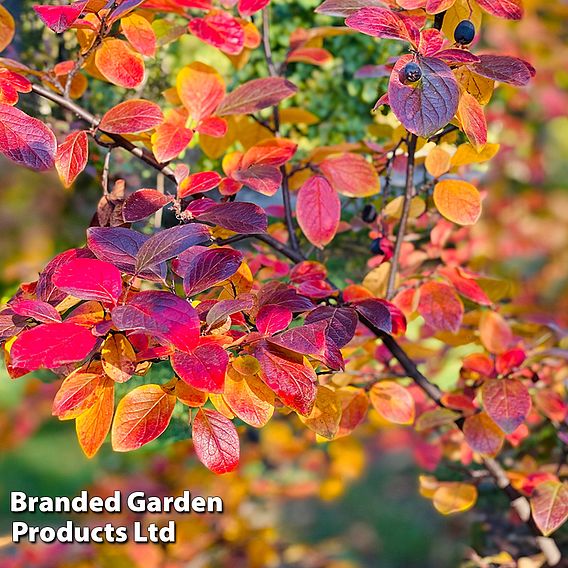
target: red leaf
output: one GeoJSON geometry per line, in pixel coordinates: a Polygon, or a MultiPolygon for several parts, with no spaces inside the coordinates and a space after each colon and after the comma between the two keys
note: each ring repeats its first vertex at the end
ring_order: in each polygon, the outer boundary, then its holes
{"type": "Polygon", "coordinates": [[[242,158],[239,169],[245,169],[255,165],[259,165],[282,166],[293,157],[297,149],[297,144],[285,138],[270,139],[255,145],[248,149],[242,158]]]}
{"type": "Polygon", "coordinates": [[[206,343],[197,347],[191,352],[187,353],[177,352],[171,357],[171,363],[175,373],[186,383],[195,388],[206,392],[219,393],[223,392],[226,371],[229,361],[228,355],[224,348],[214,343],[206,343]]]}
{"type": "Polygon", "coordinates": [[[54,6],[34,5],[33,8],[46,26],[56,33],[61,33],[70,28],[83,12],[89,0],[81,0],[70,5],[64,6],[54,6]]]}
{"type": "Polygon", "coordinates": [[[158,338],[166,344],[170,344],[185,352],[191,352],[197,344],[199,339],[200,325],[199,317],[196,310],[187,302],[171,293],[163,291],[143,291],[135,295],[127,304],[115,308],[112,313],[112,320],[118,330],[134,330],[141,331],[158,338]]]}
{"type": "Polygon", "coordinates": [[[143,243],[138,252],[136,259],[136,271],[139,273],[152,266],[159,264],[177,256],[190,247],[200,244],[204,244],[210,241],[210,237],[209,232],[206,226],[197,224],[189,224],[173,227],[159,232],[143,243]]]}
{"type": "Polygon", "coordinates": [[[157,160],[162,163],[167,162],[178,157],[180,153],[186,149],[193,137],[193,131],[186,127],[187,115],[186,111],[179,111],[174,109],[168,113],[163,123],[157,127],[155,132],[152,136],[152,149],[157,160]]]}
{"type": "Polygon", "coordinates": [[[137,387],[122,398],[117,407],[112,428],[112,446],[114,451],[123,452],[137,449],[160,436],[168,426],[173,413],[177,397],[168,393],[159,385],[149,384],[137,387]]]}
{"type": "Polygon", "coordinates": [[[135,266],[138,253],[143,244],[148,241],[149,237],[131,229],[119,227],[92,227],[87,230],[87,245],[97,258],[112,263],[121,271],[132,275],[136,274],[140,277],[154,281],[162,281],[166,275],[166,264],[161,264],[153,266],[137,273],[135,266]]]}
{"type": "Polygon", "coordinates": [[[284,307],[277,305],[267,305],[260,308],[257,315],[255,324],[259,332],[264,335],[272,335],[285,329],[286,329],[291,322],[293,316],[292,311],[284,307]]]}
{"type": "Polygon", "coordinates": [[[66,188],[70,187],[79,174],[85,169],[88,161],[88,139],[86,131],[78,131],[68,135],[63,143],[58,147],[55,159],[55,165],[60,178],[66,188]]]}
{"type": "Polygon", "coordinates": [[[216,249],[207,249],[191,258],[185,269],[183,276],[183,282],[184,290],[187,296],[192,296],[226,280],[236,273],[243,260],[242,253],[233,249],[225,248],[218,248],[216,249]]]}
{"type": "Polygon", "coordinates": [[[178,197],[181,199],[196,193],[203,193],[211,190],[217,187],[220,183],[222,178],[219,173],[212,171],[206,171],[189,175],[178,187],[178,197]]]}
{"type": "Polygon", "coordinates": [[[406,41],[417,47],[420,40],[420,35],[419,30],[415,23],[410,19],[401,16],[395,12],[385,8],[375,7],[364,7],[347,18],[345,22],[347,26],[358,31],[374,37],[396,39],[406,41]]]}
{"type": "Polygon", "coordinates": [[[122,292],[122,279],[120,270],[112,264],[96,259],[78,258],[64,264],[56,270],[52,279],[54,284],[66,293],[82,300],[96,300],[116,304],[122,292]]]}
{"type": "Polygon", "coordinates": [[[224,137],[227,133],[228,129],[228,124],[226,120],[222,118],[214,116],[210,116],[200,121],[196,127],[196,131],[201,134],[216,138],[220,138],[224,137]]]}
{"type": "Polygon", "coordinates": [[[11,303],[10,306],[15,314],[28,318],[32,318],[43,323],[54,323],[61,322],[61,317],[58,311],[51,305],[49,303],[38,300],[28,299],[21,299],[11,303]]]}
{"type": "Polygon", "coordinates": [[[316,396],[316,386],[317,378],[313,368],[303,361],[303,357],[295,357],[289,353],[273,350],[262,344],[255,350],[255,356],[261,365],[261,378],[285,404],[303,415],[309,415],[313,407],[316,396]]]}
{"type": "Polygon", "coordinates": [[[9,105],[0,104],[0,151],[9,159],[16,163],[37,171],[44,171],[50,169],[54,166],[57,149],[57,141],[52,131],[42,122],[29,116],[20,110],[9,105]]]}
{"type": "Polygon", "coordinates": [[[418,307],[418,312],[424,319],[427,325],[431,327],[435,330],[446,330],[456,333],[459,331],[462,321],[464,310],[462,303],[454,289],[446,284],[434,281],[423,284],[420,288],[420,299],[418,307]]]}
{"type": "Polygon", "coordinates": [[[209,469],[215,473],[221,474],[233,471],[239,466],[239,438],[235,427],[231,421],[215,410],[205,408],[201,408],[197,413],[193,421],[192,436],[195,451],[199,460],[209,469]]]}
{"type": "Polygon", "coordinates": [[[417,84],[406,84],[401,79],[402,70],[407,64],[415,59],[413,55],[405,55],[399,58],[392,71],[388,90],[389,102],[395,115],[409,131],[419,136],[428,137],[447,124],[454,116],[458,107],[459,95],[459,87],[451,70],[442,60],[431,57],[424,57],[416,60],[422,71],[422,76],[417,84]]]}
{"type": "Polygon", "coordinates": [[[270,77],[268,78],[256,79],[249,81],[238,87],[224,98],[217,110],[217,114],[222,115],[247,114],[251,114],[268,107],[275,106],[280,102],[296,93],[297,87],[289,81],[280,77],[270,77]]]}
{"type": "Polygon", "coordinates": [[[308,240],[318,248],[322,248],[333,240],[339,225],[341,214],[341,203],[335,191],[323,176],[313,176],[306,181],[299,190],[296,206],[296,214],[299,225],[308,240]]]}
{"type": "Polygon", "coordinates": [[[10,353],[11,361],[13,366],[31,371],[42,368],[53,369],[66,364],[83,360],[95,346],[97,340],[90,330],[75,324],[65,323],[55,323],[51,324],[43,324],[23,332],[16,340],[12,346],[10,353]]]}
{"type": "Polygon", "coordinates": [[[99,125],[100,129],[106,132],[116,134],[131,134],[138,133],[153,129],[162,123],[164,119],[163,113],[157,104],[143,99],[132,99],[119,104],[108,111],[103,117],[99,125]]]}
{"type": "Polygon", "coordinates": [[[123,212],[123,217],[126,222],[135,222],[144,219],[148,217],[172,201],[172,198],[154,189],[140,189],[129,196],[124,205],[123,212]]]}
{"type": "Polygon", "coordinates": [[[521,0],[477,0],[477,2],[481,8],[490,14],[498,17],[513,20],[520,20],[523,16],[523,8],[521,0]]]}
{"type": "Polygon", "coordinates": [[[238,0],[238,8],[239,14],[243,17],[248,17],[266,7],[270,2],[270,0],[238,0]]]}
{"type": "Polygon", "coordinates": [[[302,47],[291,51],[290,51],[286,59],[287,62],[298,62],[321,66],[333,60],[332,54],[327,50],[323,48],[313,47],[302,47]]]}
{"type": "Polygon", "coordinates": [[[243,50],[244,44],[244,32],[243,28],[238,21],[225,11],[213,10],[203,18],[194,18],[188,23],[189,31],[203,41],[213,46],[230,55],[238,55],[243,50]]]}
{"type": "Polygon", "coordinates": [[[141,84],[144,78],[145,70],[144,61],[141,55],[131,49],[128,43],[119,39],[112,38],[104,40],[102,46],[95,52],[95,63],[97,68],[104,77],[110,82],[118,86],[126,88],[136,88],[141,84]]]}
{"type": "Polygon", "coordinates": [[[522,382],[516,379],[495,379],[484,382],[481,391],[483,404],[485,409],[488,414],[505,433],[510,434],[525,420],[529,413],[531,408],[531,399],[528,390],[522,382]]]}

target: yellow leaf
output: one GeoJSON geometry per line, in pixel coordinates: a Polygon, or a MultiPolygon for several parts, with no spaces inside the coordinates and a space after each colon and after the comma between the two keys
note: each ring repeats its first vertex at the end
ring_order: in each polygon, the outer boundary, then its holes
{"type": "MultiPolygon", "coordinates": [[[[394,219],[400,219],[402,215],[404,200],[404,196],[398,196],[386,205],[383,211],[385,216],[394,219]]],[[[416,196],[411,199],[409,214],[409,218],[414,219],[423,214],[426,208],[426,204],[422,198],[416,196]]]]}
{"type": "Polygon", "coordinates": [[[481,198],[478,190],[470,183],[460,180],[444,180],[437,183],[434,189],[433,197],[435,205],[438,210],[444,217],[453,222],[460,225],[474,225],[480,217],[482,208],[481,203],[481,198]]]}
{"type": "Polygon", "coordinates": [[[466,0],[456,0],[454,4],[445,12],[445,16],[443,21],[442,32],[446,38],[453,38],[456,27],[463,20],[470,20],[474,25],[476,30],[479,30],[482,18],[482,13],[477,3],[466,0]]]}
{"type": "Polygon", "coordinates": [[[454,72],[456,79],[461,87],[478,101],[480,105],[485,106],[490,100],[494,90],[494,81],[476,74],[465,66],[462,66],[457,69],[454,72]]]}
{"type": "Polygon", "coordinates": [[[498,144],[487,143],[479,153],[470,143],[464,143],[459,146],[451,159],[451,167],[457,167],[474,163],[481,163],[491,159],[499,152],[500,145],[498,144]]]}
{"type": "Polygon", "coordinates": [[[291,107],[283,109],[280,113],[280,124],[300,124],[311,125],[315,124],[319,122],[319,118],[314,114],[304,109],[296,107],[291,107]]]}
{"type": "Polygon", "coordinates": [[[384,297],[386,293],[387,284],[390,271],[391,263],[385,262],[372,270],[365,276],[361,284],[376,296],[379,297],[384,297]]]}
{"type": "Polygon", "coordinates": [[[477,497],[477,490],[475,486],[469,484],[457,482],[447,482],[440,485],[433,495],[433,503],[435,508],[442,514],[447,515],[454,513],[467,511],[476,503],[477,497]]]}
{"type": "Polygon", "coordinates": [[[309,428],[321,436],[328,439],[333,439],[338,430],[341,417],[341,405],[335,392],[329,388],[318,384],[315,402],[311,412],[308,417],[300,416],[300,420],[309,428]]]}

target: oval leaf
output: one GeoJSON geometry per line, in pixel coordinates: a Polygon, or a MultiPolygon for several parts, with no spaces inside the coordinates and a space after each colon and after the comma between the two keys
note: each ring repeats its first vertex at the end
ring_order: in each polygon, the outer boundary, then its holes
{"type": "Polygon", "coordinates": [[[372,404],[375,409],[382,417],[391,422],[399,424],[413,424],[415,416],[415,403],[413,398],[408,389],[393,381],[387,380],[375,383],[371,389],[370,394],[370,399],[372,404]]]}
{"type": "Polygon", "coordinates": [[[133,134],[147,131],[156,127],[162,123],[164,119],[163,113],[157,104],[143,99],[134,99],[120,103],[105,113],[99,125],[99,129],[112,134],[133,134]]]}
{"type": "Polygon", "coordinates": [[[497,379],[485,381],[481,389],[482,399],[485,410],[497,425],[506,433],[510,434],[516,430],[519,425],[523,423],[530,411],[531,407],[531,399],[528,390],[520,380],[516,379],[497,379]]]}

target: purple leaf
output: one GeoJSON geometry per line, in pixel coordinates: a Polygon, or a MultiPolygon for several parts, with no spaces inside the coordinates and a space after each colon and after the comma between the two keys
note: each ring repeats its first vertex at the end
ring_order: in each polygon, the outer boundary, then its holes
{"type": "Polygon", "coordinates": [[[238,251],[227,248],[218,248],[216,249],[208,249],[194,256],[190,261],[186,268],[183,279],[184,290],[187,296],[194,295],[228,279],[235,274],[242,262],[242,254],[238,251]]]}
{"type": "Polygon", "coordinates": [[[389,103],[396,116],[409,131],[419,136],[429,137],[449,122],[455,115],[459,100],[459,88],[451,69],[443,62],[436,58],[424,57],[416,60],[422,71],[422,78],[415,83],[407,84],[401,81],[401,73],[406,64],[416,59],[411,55],[405,55],[399,58],[392,71],[388,89],[389,103]]]}
{"type": "MultiPolygon", "coordinates": [[[[122,272],[133,275],[137,273],[135,269],[137,255],[143,244],[148,241],[149,237],[131,229],[119,227],[92,227],[87,230],[87,245],[98,259],[112,263],[122,272]]],[[[167,266],[162,263],[140,271],[137,275],[142,278],[153,281],[160,281],[165,279],[167,272],[167,266]]]]}
{"type": "Polygon", "coordinates": [[[305,320],[306,324],[314,323],[320,321],[325,321],[328,323],[327,332],[327,337],[339,348],[344,347],[354,336],[358,320],[357,313],[352,308],[338,308],[330,306],[321,306],[309,313],[305,320]]]}
{"type": "Polygon", "coordinates": [[[129,196],[124,205],[123,212],[123,217],[126,222],[135,222],[144,219],[148,217],[172,201],[172,198],[154,189],[140,189],[129,196]]]}
{"type": "Polygon", "coordinates": [[[298,294],[296,289],[283,283],[273,281],[264,286],[260,291],[258,295],[258,301],[260,307],[272,304],[288,309],[295,313],[308,311],[314,308],[314,304],[309,299],[298,294]]]}
{"type": "Polygon", "coordinates": [[[210,235],[207,227],[199,224],[187,224],[160,231],[145,242],[140,248],[136,257],[136,271],[140,272],[150,267],[164,262],[180,254],[190,247],[199,244],[204,244],[210,241],[210,235]]]}
{"type": "Polygon", "coordinates": [[[240,234],[253,234],[266,232],[268,223],[266,214],[263,209],[254,203],[238,202],[226,202],[209,208],[197,217],[201,220],[206,221],[240,234]]]}
{"type": "Polygon", "coordinates": [[[360,32],[375,37],[407,41],[417,47],[420,40],[420,33],[419,29],[413,20],[389,9],[381,7],[369,6],[361,9],[348,17],[345,22],[347,26],[360,32]]]}
{"type": "Polygon", "coordinates": [[[390,334],[392,331],[392,318],[391,313],[384,303],[380,300],[371,298],[369,299],[360,301],[355,304],[355,308],[359,314],[380,330],[390,334]]]}
{"type": "Polygon", "coordinates": [[[509,56],[489,55],[479,55],[480,62],[473,65],[472,70],[477,74],[493,80],[518,86],[522,86],[527,85],[533,75],[533,70],[531,65],[521,59],[509,56]]]}
{"type": "Polygon", "coordinates": [[[112,312],[112,321],[119,331],[134,330],[143,332],[156,337],[167,344],[171,344],[182,351],[189,352],[196,346],[199,340],[200,324],[198,313],[188,302],[171,293],[163,291],[144,291],[137,294],[125,305],[115,308],[112,312]]]}

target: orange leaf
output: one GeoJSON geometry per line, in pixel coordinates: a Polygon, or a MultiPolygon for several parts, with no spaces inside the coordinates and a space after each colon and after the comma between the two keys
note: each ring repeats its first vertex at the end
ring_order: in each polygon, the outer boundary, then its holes
{"type": "Polygon", "coordinates": [[[104,441],[109,431],[111,426],[114,407],[114,383],[111,379],[106,378],[95,391],[96,402],[76,419],[76,431],[79,443],[83,451],[88,458],[93,457],[97,452],[104,441]]]}
{"type": "Polygon", "coordinates": [[[0,51],[3,51],[11,42],[14,36],[15,32],[15,22],[11,14],[0,4],[0,51]]]}
{"type": "Polygon", "coordinates": [[[473,507],[477,500],[477,490],[474,485],[458,482],[444,482],[436,489],[432,497],[434,506],[440,513],[447,515],[459,512],[463,512],[473,507]]]}
{"type": "Polygon", "coordinates": [[[436,146],[430,151],[425,160],[425,167],[429,174],[435,178],[439,178],[450,170],[451,164],[451,158],[450,154],[440,147],[436,146]]]}
{"type": "Polygon", "coordinates": [[[300,417],[301,421],[310,429],[319,435],[330,440],[334,438],[339,428],[339,424],[341,419],[341,404],[335,392],[331,389],[324,386],[318,385],[315,402],[311,412],[308,416],[300,417]]]}
{"type": "Polygon", "coordinates": [[[177,89],[180,99],[192,118],[197,122],[213,114],[225,96],[225,84],[220,74],[213,68],[198,61],[184,67],[177,75],[177,89]]]}
{"type": "Polygon", "coordinates": [[[512,332],[507,322],[498,312],[487,311],[482,314],[479,325],[479,330],[481,341],[485,348],[490,352],[495,354],[499,354],[507,351],[511,344],[513,337],[512,332]]]}
{"type": "Polygon", "coordinates": [[[415,402],[409,391],[395,381],[386,380],[375,383],[369,392],[371,402],[376,411],[388,421],[399,424],[412,424],[415,417],[415,402]]]}
{"type": "Polygon", "coordinates": [[[255,375],[251,374],[243,375],[236,371],[230,369],[226,376],[225,385],[224,397],[227,403],[236,416],[246,423],[254,427],[259,428],[267,424],[274,412],[274,393],[255,375]]]}
{"type": "Polygon", "coordinates": [[[264,141],[250,148],[244,155],[239,169],[245,169],[253,165],[262,165],[281,166],[291,159],[295,153],[297,148],[297,144],[285,138],[277,138],[264,141]]]}
{"type": "Polygon", "coordinates": [[[110,109],[103,117],[98,127],[103,131],[116,134],[131,134],[143,132],[153,129],[162,123],[164,119],[161,109],[157,104],[143,99],[133,99],[121,103],[110,109]]]}
{"type": "Polygon", "coordinates": [[[134,450],[155,439],[163,433],[169,424],[176,402],[176,397],[162,389],[161,385],[149,384],[138,387],[130,392],[119,402],[113,423],[112,432],[112,446],[115,451],[123,452],[134,450]]]}
{"type": "Polygon", "coordinates": [[[427,325],[436,330],[447,330],[457,334],[459,330],[462,322],[464,311],[463,303],[461,301],[454,288],[446,284],[434,281],[431,281],[424,284],[420,287],[420,297],[418,307],[418,312],[424,319],[427,325]]]}
{"type": "Polygon", "coordinates": [[[463,91],[460,97],[457,113],[457,116],[462,129],[477,152],[481,151],[487,142],[487,124],[483,109],[478,100],[466,91],[463,91]]]}
{"type": "Polygon", "coordinates": [[[123,383],[129,380],[135,372],[136,368],[137,360],[136,354],[131,344],[123,334],[113,334],[106,339],[101,349],[101,359],[103,368],[106,374],[116,382],[123,383]]]}
{"type": "Polygon", "coordinates": [[[338,389],[336,393],[341,406],[341,417],[338,429],[336,434],[336,438],[348,435],[363,421],[368,411],[369,401],[367,395],[363,389],[348,386],[338,389]]]}
{"type": "Polygon", "coordinates": [[[482,208],[480,195],[477,189],[471,184],[467,182],[459,180],[444,180],[437,183],[434,189],[433,197],[435,205],[438,210],[444,217],[453,222],[460,225],[474,225],[480,217],[482,208]]]}
{"type": "Polygon", "coordinates": [[[486,413],[482,412],[469,417],[464,421],[463,431],[465,439],[471,448],[478,453],[491,456],[498,454],[503,444],[505,437],[501,430],[486,413]]]}
{"type": "Polygon", "coordinates": [[[319,167],[334,189],[341,194],[350,197],[365,197],[377,194],[380,190],[380,184],[378,175],[371,164],[361,155],[349,153],[342,153],[325,158],[319,165],[319,167]]]}
{"type": "Polygon", "coordinates": [[[124,41],[117,39],[105,39],[95,55],[95,63],[98,70],[108,81],[118,86],[126,88],[136,88],[141,84],[144,78],[145,68],[142,56],[136,52],[124,41]]]}
{"type": "Polygon", "coordinates": [[[81,414],[96,402],[96,395],[99,389],[105,383],[105,377],[100,364],[90,364],[79,368],[72,372],[62,383],[54,399],[52,409],[52,414],[62,420],[72,419],[77,417],[81,414]]]}
{"type": "Polygon", "coordinates": [[[125,36],[134,49],[141,54],[149,57],[153,57],[156,51],[157,43],[156,35],[150,23],[147,19],[136,13],[133,13],[121,19],[121,25],[122,31],[125,36]]]}
{"type": "Polygon", "coordinates": [[[198,458],[206,467],[215,473],[220,474],[233,471],[238,467],[240,447],[238,435],[235,427],[231,421],[215,410],[201,408],[197,413],[193,421],[192,436],[195,450],[198,458]]]}
{"type": "Polygon", "coordinates": [[[568,518],[568,485],[559,481],[546,481],[536,486],[531,499],[531,507],[534,520],[544,536],[548,536],[565,523],[568,518]]]}
{"type": "Polygon", "coordinates": [[[323,176],[313,176],[304,183],[298,193],[296,208],[296,214],[299,225],[308,240],[318,248],[322,248],[333,240],[339,225],[341,214],[341,203],[335,191],[323,176]]]}

